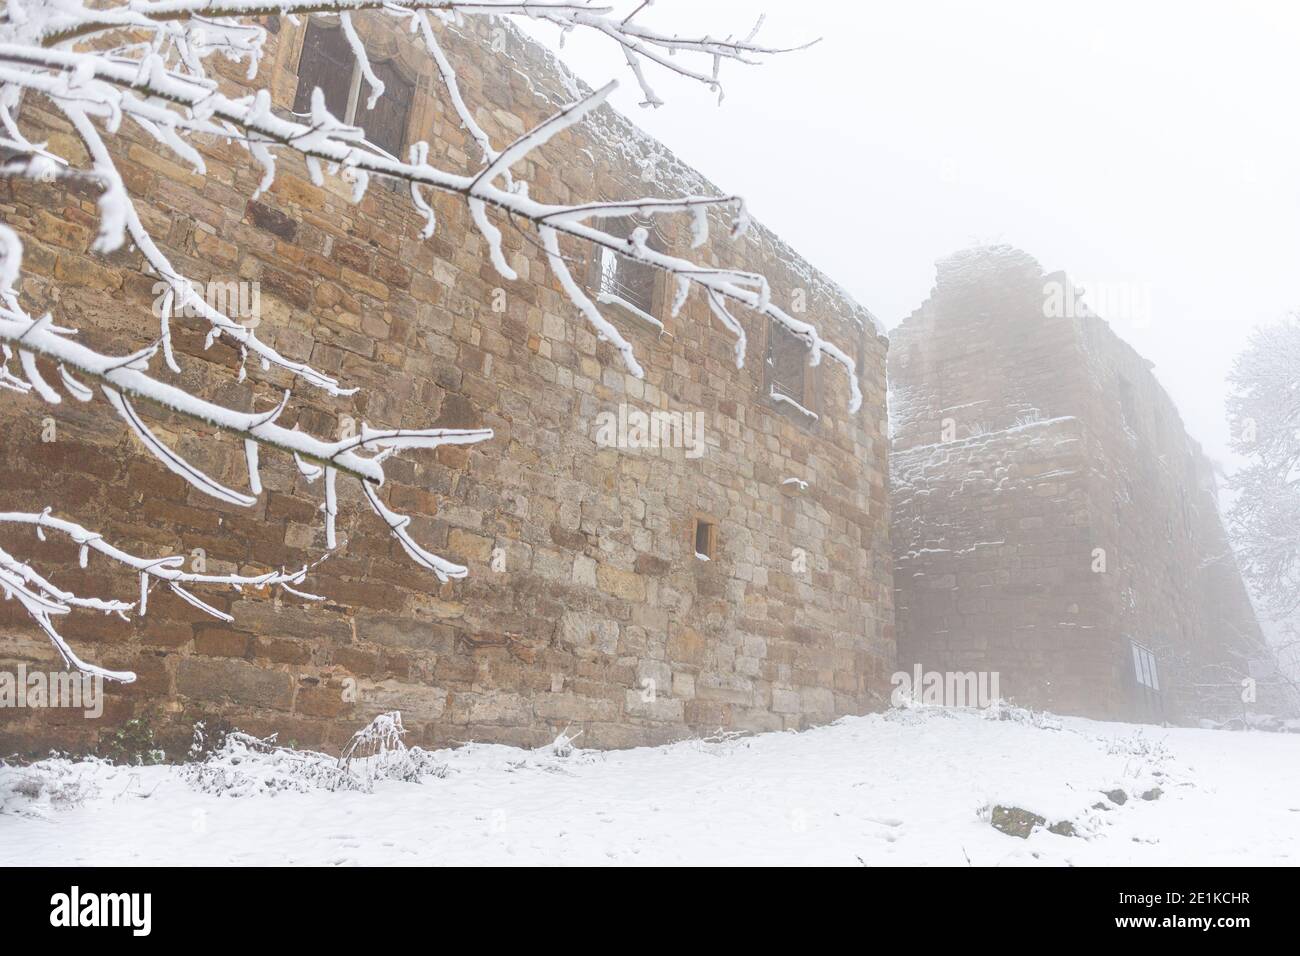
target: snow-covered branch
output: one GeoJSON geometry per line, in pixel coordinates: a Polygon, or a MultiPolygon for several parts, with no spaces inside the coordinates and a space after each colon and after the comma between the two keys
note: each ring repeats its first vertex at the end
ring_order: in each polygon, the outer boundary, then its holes
{"type": "MultiPolygon", "coordinates": [[[[36,356],[55,362],[65,391],[79,401],[91,401],[94,392],[85,382],[95,382],[116,412],[158,460],[203,493],[233,505],[251,506],[261,493],[259,446],[290,453],[309,482],[324,474],[327,545],[335,548],[334,522],[337,511],[336,476],[340,472],[360,480],[371,507],[412,558],[444,580],[467,575],[467,569],[419,547],[405,530],[410,520],[386,507],[375,488],[384,482],[383,460],[398,450],[478,443],[493,437],[489,429],[374,429],[363,423],[358,435],[330,442],[275,423],[290,401],[288,391],[278,406],[266,412],[245,413],[214,403],[150,376],[147,366],[158,350],[157,344],[124,357],[106,356],[70,339],[70,331],[53,325],[48,314],[35,320],[21,311],[12,287],[6,285],[17,271],[20,253],[16,235],[8,227],[0,226],[0,319],[4,364],[0,366],[0,385],[59,405],[63,396],[41,375],[36,356]],[[194,466],[156,436],[132,404],[133,397],[242,438],[251,493],[230,489],[194,466]],[[16,374],[7,367],[16,348],[21,366],[16,374]]],[[[256,577],[191,574],[178,570],[180,557],[146,561],[117,550],[77,524],[48,517],[48,510],[40,514],[0,513],[0,522],[27,522],[65,532],[85,549],[92,548],[140,571],[142,583],[140,611],[145,612],[149,575],[166,581],[173,592],[200,610],[227,621],[231,618],[197,598],[181,585],[201,583],[264,587],[275,583],[300,596],[290,585],[302,582],[307,568],[291,574],[273,572],[256,577]]],[[[134,675],[100,669],[78,658],[49,618],[77,606],[121,613],[133,606],[80,599],[56,588],[32,569],[0,550],[0,586],[7,597],[16,598],[49,637],[70,666],[116,680],[130,681],[134,675]]]]}
{"type": "MultiPolygon", "coordinates": [[[[591,221],[626,216],[692,215],[694,246],[706,240],[709,207],[731,211],[733,236],[740,237],[749,225],[744,203],[736,196],[649,199],[557,206],[538,201],[510,177],[510,168],[560,132],[581,121],[604,102],[617,84],[612,82],[558,113],[498,152],[465,107],[451,65],[441,51],[427,16],[415,22],[459,115],[484,152],[484,166],[473,177],[442,170],[427,162],[427,145],[414,143],[409,163],[376,152],[364,143],[361,132],[329,114],[320,95],[314,98],[309,124],[273,114],[268,92],[230,99],[186,57],[167,58],[153,50],[138,60],[47,46],[53,37],[67,47],[66,25],[56,16],[57,28],[0,31],[0,78],[7,88],[37,91],[51,98],[73,122],[109,186],[100,202],[105,219],[99,243],[106,250],[120,244],[124,226],[158,273],[174,284],[176,295],[211,323],[213,337],[225,336],[269,365],[277,365],[334,392],[339,386],[327,375],[279,356],[247,329],[203,303],[147,236],[86,116],[100,116],[112,128],[126,116],[157,135],[161,143],[202,173],[202,160],[185,139],[193,134],[238,135],[265,172],[259,193],[274,181],[277,150],[300,154],[318,182],[322,163],[361,184],[354,197],[359,200],[371,176],[408,182],[418,209],[431,216],[418,191],[422,186],[460,195],[466,202],[498,272],[509,281],[517,277],[503,256],[501,231],[487,216],[491,206],[517,223],[526,222],[641,260],[672,274],[680,284],[673,311],[680,312],[690,288],[699,288],[724,326],[734,333],[737,325],[719,307],[724,300],[739,303],[785,326],[808,345],[812,365],[826,355],[844,366],[850,382],[850,409],[856,412],[861,400],[854,365],[848,355],[773,303],[764,277],[750,273],[710,268],[647,247],[644,235],[623,238],[593,226],[591,221]],[[28,42],[4,42],[9,31],[28,42]]],[[[443,16],[505,15],[550,20],[565,29],[590,28],[663,65],[715,86],[720,62],[779,52],[747,41],[670,37],[602,9],[566,4],[440,3],[414,1],[382,4],[386,15],[420,17],[428,10],[443,16]],[[708,75],[660,59],[660,54],[704,54],[713,66],[708,75]]],[[[189,17],[216,18],[271,13],[263,5],[197,0],[132,3],[103,22],[119,27],[122,18],[164,23],[192,49],[189,17]]],[[[257,64],[264,36],[252,31],[238,45],[239,34],[223,35],[222,53],[257,64]]],[[[302,2],[275,8],[282,13],[344,12],[368,9],[368,4],[341,0],[302,2]]],[[[595,307],[566,282],[571,301],[603,337],[610,338],[608,323],[597,322],[595,307]]],[[[612,338],[630,372],[641,373],[628,343],[612,338]]]]}
{"type": "Polygon", "coordinates": [[[0,524],[33,525],[39,539],[44,540],[46,531],[54,531],[66,536],[80,548],[80,566],[86,568],[91,550],[138,573],[140,581],[139,599],[132,603],[108,599],[80,597],[55,585],[28,565],[0,548],[0,588],[7,599],[16,599],[47,635],[70,667],[107,679],[128,683],[136,680],[133,672],[108,670],[81,660],[54,626],[51,617],[69,613],[74,607],[116,614],[124,618],[134,608],[143,616],[147,611],[149,592],[154,583],[161,582],[189,604],[218,619],[229,622],[234,618],[195,596],[187,586],[200,585],[217,585],[239,590],[245,587],[262,589],[277,586],[301,599],[318,600],[322,598],[294,588],[305,580],[311,567],[305,566],[295,571],[269,571],[260,575],[218,575],[183,571],[184,556],[175,556],[147,559],[130,554],[104,541],[101,536],[74,522],[53,516],[48,508],[40,513],[0,512],[0,524]]]}
{"type": "MultiPolygon", "coordinates": [[[[375,177],[405,182],[427,238],[438,228],[428,191],[457,196],[487,244],[489,261],[505,280],[517,278],[505,250],[501,223],[532,232],[573,306],[618,352],[631,375],[643,374],[632,348],[569,271],[561,241],[613,251],[671,274],[676,284],[672,314],[679,314],[693,290],[705,297],[711,313],[736,339],[736,365],[745,361],[745,330],[731,310],[739,305],[784,326],[808,345],[810,365],[828,357],[845,368],[853,412],[862,402],[856,370],[847,354],[773,302],[766,277],[746,271],[712,267],[649,246],[645,228],[623,237],[602,224],[623,217],[689,216],[693,250],[707,242],[711,214],[726,218],[735,239],[750,225],[744,202],[737,196],[687,196],[560,204],[533,197],[517,174],[531,154],[602,107],[617,84],[612,82],[576,100],[510,143],[497,146],[476,120],[441,41],[447,28],[471,18],[523,18],[600,35],[620,49],[649,106],[661,103],[646,79],[647,63],[721,91],[722,63],[754,64],[782,50],[755,42],[758,26],[741,37],[680,36],[649,27],[642,16],[649,4],[417,0],[120,0],[10,0],[0,17],[0,176],[42,180],[87,179],[98,185],[99,231],[91,251],[107,254],[130,242],[167,286],[154,343],[144,348],[92,349],[48,314],[34,319],[19,300],[22,237],[0,223],[0,388],[58,405],[66,394],[83,403],[99,392],[150,453],[200,491],[232,505],[249,506],[260,496],[259,455],[264,448],[292,455],[309,481],[323,476],[326,543],[334,548],[339,475],[358,480],[368,503],[411,559],[443,579],[465,576],[466,568],[428,552],[409,533],[410,517],[393,512],[380,497],[384,458],[400,450],[482,442],[492,436],[488,429],[373,429],[363,425],[357,437],[331,442],[276,423],[292,400],[289,390],[273,409],[246,413],[200,397],[170,379],[183,369],[172,347],[170,322],[180,313],[205,323],[208,347],[223,343],[239,350],[239,381],[245,380],[247,359],[339,397],[354,391],[325,372],[284,356],[248,327],[208,302],[159,247],[115,162],[114,141],[130,123],[199,176],[207,174],[202,146],[224,140],[240,144],[261,176],[254,199],[272,186],[280,161],[302,162],[318,186],[328,174],[346,180],[357,203],[375,177]],[[442,153],[425,140],[411,143],[405,161],[367,143],[364,131],[329,113],[322,90],[314,90],[306,117],[275,108],[269,88],[257,80],[268,33],[259,18],[316,14],[337,18],[364,77],[369,107],[386,93],[366,54],[359,18],[389,18],[409,30],[441,80],[446,98],[482,155],[472,173],[441,168],[432,158],[442,153]],[[156,434],[145,416],[154,407],[186,417],[242,442],[249,482],[246,492],[206,475],[156,434]],[[24,129],[19,105],[24,97],[40,98],[53,107],[85,149],[86,160],[63,153],[24,129]],[[238,91],[207,69],[214,56],[246,65],[246,88],[238,91]],[[162,369],[149,368],[160,353],[162,369]]],[[[73,596],[41,584],[14,559],[5,559],[3,584],[20,599],[74,666],[84,667],[48,624],[50,616],[77,605],[73,596]]]]}
{"type": "MultiPolygon", "coordinates": [[[[52,404],[61,403],[61,396],[41,375],[33,357],[37,355],[57,362],[64,386],[77,400],[88,401],[94,394],[76,375],[96,382],[116,412],[161,463],[204,493],[233,505],[254,505],[260,490],[258,444],[293,455],[304,475],[311,480],[325,473],[327,529],[332,537],[332,520],[337,511],[334,476],[340,471],[361,481],[364,486],[384,484],[383,459],[401,449],[428,449],[450,444],[474,444],[492,438],[490,429],[374,429],[363,423],[358,435],[329,442],[276,423],[289,401],[288,392],[278,406],[266,412],[242,412],[211,402],[148,375],[147,366],[157,349],[156,345],[124,357],[105,356],[69,339],[67,331],[52,325],[48,316],[34,320],[0,307],[0,340],[19,349],[22,376],[5,372],[52,404]],[[163,408],[244,439],[252,495],[229,488],[202,472],[155,436],[129,399],[141,398],[163,408]]],[[[402,529],[408,520],[385,509],[372,488],[365,493],[372,506],[410,553],[410,547],[402,529]]],[[[464,576],[466,569],[421,552],[421,561],[443,579],[464,576]]]]}

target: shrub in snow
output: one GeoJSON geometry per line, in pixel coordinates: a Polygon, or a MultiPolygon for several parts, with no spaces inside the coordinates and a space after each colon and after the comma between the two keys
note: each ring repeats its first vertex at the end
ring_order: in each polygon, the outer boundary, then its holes
{"type": "Polygon", "coordinates": [[[756,738],[752,735],[739,731],[726,731],[720,728],[712,734],[690,738],[679,745],[716,758],[725,758],[739,751],[750,749],[756,738]]]}
{"type": "MultiPolygon", "coordinates": [[[[1153,740],[1137,730],[1132,736],[1113,739],[1106,742],[1107,753],[1125,757],[1122,774],[1124,786],[1119,790],[1139,794],[1153,788],[1154,784],[1176,782],[1170,775],[1170,764],[1173,756],[1164,740],[1153,740]]],[[[1107,791],[1108,796],[1116,791],[1107,791]]]]}
{"type": "Polygon", "coordinates": [[[567,727],[551,743],[526,751],[522,758],[514,757],[520,750],[492,745],[469,744],[456,750],[457,759],[468,758],[471,765],[481,758],[482,751],[502,753],[506,758],[502,766],[508,772],[535,770],[559,774],[569,774],[572,766],[589,764],[604,759],[601,751],[587,750],[576,747],[573,742],[582,732],[569,736],[567,727]]]}
{"type": "Polygon", "coordinates": [[[195,790],[220,796],[239,797],[260,794],[274,794],[285,791],[306,792],[317,789],[359,789],[333,758],[310,751],[300,751],[277,745],[276,735],[260,738],[241,732],[228,733],[221,747],[211,753],[201,762],[186,764],[180,769],[181,777],[195,790]]]}
{"type": "Polygon", "coordinates": [[[1029,708],[1020,707],[999,699],[980,712],[986,719],[1015,722],[1043,730],[1059,730],[1063,727],[1060,718],[1046,711],[1035,711],[1029,708]]]}
{"type": "Polygon", "coordinates": [[[207,759],[211,754],[219,750],[224,746],[227,735],[236,729],[229,722],[222,718],[197,721],[193,728],[193,740],[186,757],[191,763],[207,759]]]}
{"type": "Polygon", "coordinates": [[[571,757],[575,750],[573,742],[577,737],[581,735],[581,731],[571,737],[568,734],[567,726],[564,731],[560,733],[550,745],[542,750],[548,750],[556,756],[562,758],[571,757]]]}
{"type": "Polygon", "coordinates": [[[932,719],[952,719],[955,715],[955,710],[939,705],[925,705],[909,697],[900,698],[900,703],[883,712],[883,719],[892,723],[896,723],[906,726],[913,726],[924,723],[932,719]]]}
{"type": "MultiPolygon", "coordinates": [[[[381,779],[416,783],[426,776],[445,776],[446,768],[434,755],[419,748],[407,748],[400,739],[405,732],[398,711],[380,715],[353,737],[338,759],[322,753],[279,746],[274,734],[262,739],[239,731],[226,732],[221,747],[211,750],[203,761],[183,765],[181,775],[191,787],[202,792],[232,797],[318,790],[350,790],[370,792],[381,779]]],[[[196,726],[195,748],[203,749],[201,728],[196,726]]]]}
{"type": "Polygon", "coordinates": [[[1202,729],[1234,731],[1253,730],[1286,733],[1300,733],[1300,719],[1282,717],[1270,714],[1246,714],[1239,717],[1234,717],[1221,722],[1202,718],[1198,723],[1202,729]]]}
{"type": "Polygon", "coordinates": [[[339,758],[340,765],[346,768],[355,760],[363,760],[405,749],[401,738],[406,732],[402,724],[400,712],[393,711],[379,715],[366,727],[354,734],[339,758]]]}
{"type": "Polygon", "coordinates": [[[1171,754],[1163,740],[1152,740],[1140,730],[1130,736],[1112,739],[1107,745],[1108,754],[1127,755],[1139,758],[1148,763],[1157,766],[1162,765],[1170,759],[1171,754]]]}
{"type": "Polygon", "coordinates": [[[75,761],[62,756],[52,756],[25,766],[16,765],[0,760],[0,813],[42,816],[45,811],[65,809],[77,806],[98,794],[98,788],[91,778],[96,767],[108,763],[98,758],[88,757],[75,761]]]}
{"type": "Polygon", "coordinates": [[[165,752],[156,745],[152,727],[147,717],[136,717],[130,719],[121,727],[102,739],[99,746],[100,755],[112,763],[133,766],[142,766],[162,763],[166,757],[165,752]]]}

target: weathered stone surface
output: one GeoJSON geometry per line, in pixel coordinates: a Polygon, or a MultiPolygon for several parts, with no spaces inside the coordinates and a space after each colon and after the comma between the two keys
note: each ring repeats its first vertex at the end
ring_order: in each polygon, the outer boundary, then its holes
{"type": "MultiPolygon", "coordinates": [[[[856,361],[863,409],[850,415],[848,378],[834,361],[807,368],[805,403],[820,417],[792,416],[771,400],[765,358],[770,331],[757,315],[737,310],[749,344],[743,368],[736,368],[733,340],[697,294],[672,316],[672,283],[656,278],[653,309],[669,336],[612,308],[609,317],[632,341],[646,376],[637,380],[566,300],[535,241],[505,228],[504,251],[520,279],[506,282],[490,265],[464,203],[438,195],[438,233],[425,242],[407,192],[372,183],[360,205],[334,176],[319,188],[288,163],[265,195],[251,199],[262,173],[234,146],[200,143],[212,175],[205,180],[126,126],[120,142],[133,195],[168,257],[203,281],[260,283],[260,338],[359,389],[353,397],[297,388],[282,423],[332,437],[351,427],[492,427],[493,441],[391,458],[383,494],[424,547],[468,566],[468,577],[442,582],[410,561],[347,479],[340,479],[339,550],[314,568],[301,589],[327,597],[320,605],[285,594],[201,588],[201,596],[236,619],[227,626],[159,589],[138,622],[81,613],[67,631],[85,655],[140,671],[137,689],[108,688],[118,716],[141,713],[178,726],[200,711],[267,733],[282,727],[297,740],[335,748],[376,712],[401,708],[417,740],[547,742],[567,726],[589,747],[657,743],[724,728],[765,729],[868,710],[885,702],[893,662],[891,570],[886,536],[885,343],[866,312],[760,225],[736,241],[723,228],[692,252],[689,217],[662,221],[668,251],[767,275],[775,302],[807,304],[800,316],[856,361]],[[671,414],[703,422],[699,458],[682,447],[621,447],[596,440],[600,415],[671,414]],[[709,563],[694,558],[696,517],[715,521],[717,552],[709,563]],[[805,571],[791,572],[796,548],[812,557],[805,571]],[[810,483],[797,497],[782,482],[792,475],[810,483]]],[[[313,562],[325,548],[319,484],[305,483],[290,460],[264,451],[262,500],[249,510],[214,502],[145,458],[102,401],[53,407],[60,439],[45,444],[27,402],[2,407],[10,504],[38,510],[48,504],[143,554],[204,554],[209,570],[261,571],[313,562]]],[[[82,326],[89,341],[113,341],[122,352],[154,342],[152,276],[139,272],[139,254],[93,254],[94,201],[49,185],[17,183],[0,198],[0,217],[24,234],[28,307],[82,326]]],[[[719,192],[616,115],[572,129],[528,158],[532,195],[547,202],[645,195],[647,161],[665,193],[719,192]]],[[[507,142],[573,98],[550,54],[507,30],[510,62],[521,71],[507,88],[489,37],[438,25],[466,96],[495,142],[507,142]]],[[[248,383],[236,382],[240,354],[224,338],[205,349],[204,330],[189,319],[171,324],[179,362],[199,393],[246,408],[273,409],[286,382],[250,363],[248,383]]],[[[469,170],[478,151],[433,84],[418,89],[407,135],[431,142],[431,163],[469,170]]],[[[158,425],[190,459],[233,487],[247,487],[239,444],[169,417],[158,425]]],[[[279,109],[292,105],[304,26],[281,21],[260,67],[279,109]]],[[[357,28],[412,76],[428,76],[427,54],[388,17],[364,17],[357,28]]],[[[33,624],[0,601],[0,667],[43,646],[33,624]]],[[[29,552],[59,583],[82,590],[75,550],[50,542],[29,552]]],[[[66,728],[36,713],[19,722],[34,749],[73,741],[66,728]]],[[[591,289],[598,271],[590,249],[566,244],[577,281],[591,289]]],[[[246,96],[239,72],[221,72],[224,93],[246,96]]],[[[125,574],[104,586],[128,599],[138,582],[125,574]]],[[[69,130],[54,124],[40,138],[73,143],[69,130]]],[[[87,574],[109,574],[93,557],[87,574]]],[[[186,740],[188,725],[165,729],[186,740]]]]}
{"type": "Polygon", "coordinates": [[[264,669],[246,662],[231,660],[213,660],[191,657],[180,660],[175,684],[180,695],[204,701],[228,701],[283,711],[290,710],[294,693],[294,679],[287,673],[264,669]]]}
{"type": "Polygon", "coordinates": [[[293,242],[297,235],[298,225],[297,221],[282,211],[266,205],[257,201],[250,201],[247,205],[247,214],[250,220],[258,226],[289,242],[293,242]]]}
{"type": "Polygon", "coordinates": [[[638,603],[645,600],[646,584],[644,578],[634,572],[626,571],[606,565],[598,565],[597,570],[597,587],[615,597],[629,602],[638,603]]]}
{"type": "Polygon", "coordinates": [[[576,650],[585,651],[593,651],[605,656],[611,655],[616,651],[619,630],[617,622],[599,617],[587,612],[568,611],[564,613],[560,623],[559,641],[576,650]]]}
{"type": "Polygon", "coordinates": [[[330,684],[312,683],[299,688],[295,704],[295,713],[306,717],[339,718],[353,713],[356,704],[342,684],[330,684]]]}
{"type": "Polygon", "coordinates": [[[640,690],[628,690],[625,695],[625,711],[631,716],[649,720],[681,723],[684,718],[684,701],[650,695],[640,690]]]}
{"type": "Polygon", "coordinates": [[[1177,410],[1143,359],[1093,313],[1052,307],[1051,295],[1075,288],[1064,273],[1046,274],[1028,254],[1007,247],[970,249],[940,262],[932,296],[893,332],[888,366],[895,396],[891,494],[899,659],[903,670],[997,673],[1000,695],[1023,705],[1107,719],[1168,720],[1240,710],[1229,685],[1212,694],[1202,678],[1224,660],[1261,657],[1264,643],[1220,522],[1213,468],[1183,427],[1177,410]],[[1160,690],[1148,692],[1136,680],[1133,641],[1155,654],[1160,690]]]}
{"type": "Polygon", "coordinates": [[[991,825],[996,829],[1011,836],[1027,839],[1035,828],[1046,825],[1046,819],[1040,815],[1018,807],[1008,807],[999,805],[992,808],[991,819],[991,825]]]}

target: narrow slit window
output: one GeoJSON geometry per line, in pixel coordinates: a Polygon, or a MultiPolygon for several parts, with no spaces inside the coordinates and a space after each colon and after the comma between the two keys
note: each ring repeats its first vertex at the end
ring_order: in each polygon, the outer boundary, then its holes
{"type": "Polygon", "coordinates": [[[694,542],[695,558],[702,560],[712,560],[716,549],[716,526],[711,522],[701,518],[696,518],[694,525],[694,542]]]}

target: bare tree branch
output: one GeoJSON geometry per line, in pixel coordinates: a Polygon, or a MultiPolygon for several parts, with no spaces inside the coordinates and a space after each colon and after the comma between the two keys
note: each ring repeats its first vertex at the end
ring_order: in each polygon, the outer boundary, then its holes
{"type": "MultiPolygon", "coordinates": [[[[201,144],[225,139],[240,144],[262,174],[254,199],[272,186],[281,157],[302,161],[318,186],[328,174],[349,182],[356,203],[375,177],[405,182],[428,239],[438,227],[427,189],[461,198],[495,268],[507,280],[516,278],[494,217],[502,217],[545,254],[565,293],[599,336],[613,344],[630,374],[642,375],[634,350],[570,274],[560,239],[616,252],[667,272],[675,279],[674,315],[698,289],[722,326],[736,338],[736,366],[745,362],[745,330],[729,309],[739,305],[784,326],[807,345],[810,365],[828,356],[846,370],[852,412],[862,402],[855,365],[846,353],[773,303],[766,277],[746,271],[708,266],[649,247],[644,228],[624,238],[600,226],[617,217],[690,216],[693,249],[707,241],[711,211],[728,217],[733,237],[742,237],[750,223],[744,202],[737,196],[687,196],[554,205],[534,196],[514,172],[527,156],[601,107],[615,88],[613,81],[560,110],[500,150],[473,117],[436,28],[471,18],[509,17],[548,22],[563,31],[586,30],[605,38],[622,52],[647,104],[660,105],[643,68],[650,63],[722,94],[719,72],[723,62],[754,64],[782,50],[755,43],[758,25],[742,39],[668,35],[641,22],[646,3],[599,6],[590,3],[410,0],[104,0],[90,7],[77,0],[10,0],[0,17],[0,146],[9,151],[0,174],[45,180],[86,179],[98,184],[99,232],[92,249],[106,254],[131,241],[167,287],[155,342],[143,349],[112,355],[81,344],[49,315],[32,318],[19,300],[22,240],[13,229],[0,223],[0,389],[58,405],[66,393],[78,401],[92,401],[95,386],[153,456],[204,494],[244,507],[261,496],[260,449],[289,453],[309,482],[323,476],[326,545],[336,547],[337,478],[357,479],[370,506],[411,559],[443,580],[465,576],[467,568],[425,550],[409,533],[410,518],[392,511],[379,496],[385,458],[401,450],[483,442],[493,436],[489,429],[372,429],[364,424],[356,437],[331,442],[276,424],[292,400],[289,390],[272,410],[248,413],[212,402],[164,379],[182,370],[172,348],[170,319],[178,309],[207,323],[208,346],[222,341],[240,350],[240,382],[249,358],[338,397],[355,391],[318,369],[286,357],[204,298],[158,246],[136,208],[109,146],[127,121],[201,176],[207,174],[201,144]],[[409,28],[437,71],[453,111],[479,148],[482,162],[471,176],[437,167],[428,142],[413,143],[406,162],[366,142],[364,131],[328,113],[321,89],[314,90],[308,116],[291,119],[274,110],[269,88],[255,83],[267,35],[260,17],[336,15],[365,78],[371,107],[385,94],[354,23],[359,16],[388,17],[409,28]],[[244,492],[203,473],[154,433],[141,411],[149,406],[186,417],[242,442],[249,488],[244,492]],[[90,159],[84,166],[30,138],[16,116],[23,95],[47,100],[75,132],[90,159]],[[206,65],[215,56],[246,64],[251,95],[228,95],[206,65]],[[47,381],[37,359],[56,364],[59,381],[47,381]],[[149,369],[160,352],[165,370],[149,369]]],[[[70,595],[3,551],[0,586],[20,600],[72,667],[93,671],[54,629],[50,617],[77,607],[124,613],[131,606],[70,595]]],[[[289,591],[305,571],[250,578],[187,578],[165,558],[140,573],[161,579],[205,613],[219,613],[186,590],[184,584],[277,585],[289,591]]],[[[43,523],[127,565],[144,560],[113,552],[80,525],[43,523]]],[[[12,523],[32,516],[15,512],[0,519],[12,523]]]]}

